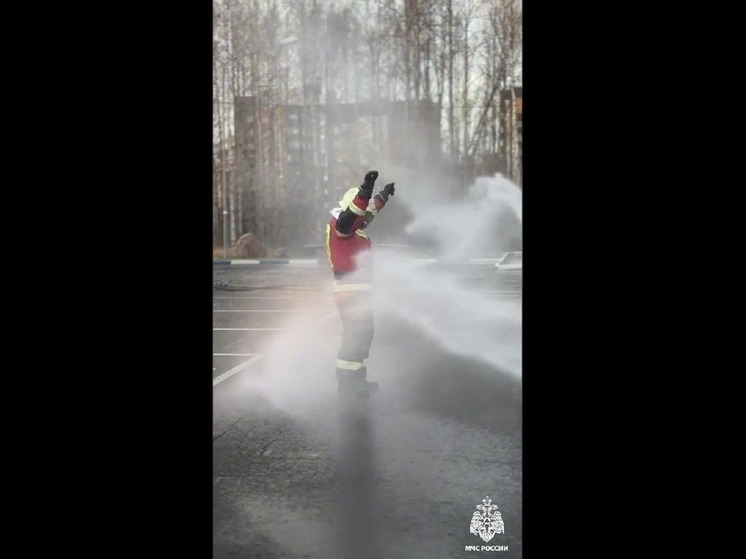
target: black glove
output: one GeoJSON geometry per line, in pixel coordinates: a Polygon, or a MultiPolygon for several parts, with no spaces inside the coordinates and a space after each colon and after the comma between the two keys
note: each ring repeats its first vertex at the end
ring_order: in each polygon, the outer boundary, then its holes
{"type": "Polygon", "coordinates": [[[369,194],[372,193],[376,179],[378,178],[378,171],[373,170],[365,174],[364,180],[362,185],[360,186],[361,190],[368,192],[369,194]]]}
{"type": "Polygon", "coordinates": [[[383,189],[379,193],[384,202],[388,201],[389,196],[393,196],[395,193],[395,186],[394,188],[395,183],[392,182],[385,185],[383,189]]]}

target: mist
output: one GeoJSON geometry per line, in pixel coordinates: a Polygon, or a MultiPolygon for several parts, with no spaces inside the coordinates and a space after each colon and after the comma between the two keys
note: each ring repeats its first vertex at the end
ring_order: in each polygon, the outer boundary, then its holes
{"type": "MultiPolygon", "coordinates": [[[[502,221],[522,223],[522,192],[517,186],[500,175],[492,177],[479,177],[469,189],[463,201],[440,201],[436,198],[422,204],[422,197],[405,192],[397,202],[419,210],[405,229],[406,234],[431,240],[427,259],[413,250],[375,252],[376,296],[380,309],[398,317],[436,340],[449,351],[484,361],[518,378],[522,376],[521,346],[522,306],[520,301],[501,299],[474,289],[464,278],[470,260],[502,255],[506,243],[499,233],[508,230],[515,235],[515,227],[506,230],[502,221]]],[[[480,273],[495,276],[494,264],[490,260],[480,273]]]]}
{"type": "MultiPolygon", "coordinates": [[[[410,234],[433,241],[426,253],[405,244],[394,246],[376,243],[378,231],[386,228],[387,204],[365,232],[373,239],[374,295],[377,326],[370,357],[372,377],[389,376],[399,382],[427,356],[407,352],[408,338],[424,340],[447,353],[489,364],[496,374],[508,375],[519,382],[522,377],[522,304],[520,298],[501,298],[490,289],[476,288],[467,278],[475,275],[470,260],[490,253],[503,241],[498,234],[503,219],[520,221],[522,216],[522,198],[520,189],[502,176],[480,177],[470,187],[463,201],[443,201],[418,212],[404,227],[405,234],[398,239],[405,242],[410,234]],[[397,324],[397,349],[384,344],[391,324],[397,324]]],[[[285,324],[288,332],[274,337],[264,351],[263,374],[244,382],[263,392],[266,397],[289,412],[312,416],[327,408],[337,393],[333,375],[341,328],[331,292],[331,272],[328,283],[319,295],[318,313],[288,318],[285,324]]],[[[418,207],[416,194],[403,187],[389,202],[414,210],[418,207]]],[[[478,266],[482,279],[489,283],[495,275],[494,258],[478,266]]]]}
{"type": "Polygon", "coordinates": [[[477,177],[476,182],[469,187],[463,199],[448,200],[442,194],[422,192],[423,188],[416,183],[412,186],[405,184],[401,190],[403,195],[395,201],[408,207],[414,216],[403,231],[407,236],[431,241],[430,246],[434,246],[433,254],[437,259],[458,261],[473,258],[493,258],[501,256],[509,247],[509,240],[521,237],[522,213],[522,191],[513,183],[497,173],[494,177],[477,177]]]}

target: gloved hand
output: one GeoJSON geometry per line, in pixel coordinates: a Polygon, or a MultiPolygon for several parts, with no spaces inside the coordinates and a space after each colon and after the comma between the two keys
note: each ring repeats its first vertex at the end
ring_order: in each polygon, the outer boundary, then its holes
{"type": "Polygon", "coordinates": [[[371,193],[374,187],[376,179],[378,178],[378,171],[373,170],[366,173],[363,183],[360,188],[364,191],[371,193]]]}
{"type": "Polygon", "coordinates": [[[383,189],[380,192],[381,198],[387,203],[389,196],[393,196],[395,193],[395,186],[394,188],[395,183],[392,182],[385,185],[383,189]]]}

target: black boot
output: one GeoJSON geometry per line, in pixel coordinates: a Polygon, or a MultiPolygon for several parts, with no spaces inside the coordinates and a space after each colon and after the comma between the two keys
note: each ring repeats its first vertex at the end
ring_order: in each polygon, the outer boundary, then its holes
{"type": "Polygon", "coordinates": [[[378,391],[378,383],[369,381],[366,378],[367,370],[365,368],[352,371],[341,369],[337,369],[336,376],[338,383],[339,395],[341,399],[348,400],[368,399],[370,393],[378,391]]]}

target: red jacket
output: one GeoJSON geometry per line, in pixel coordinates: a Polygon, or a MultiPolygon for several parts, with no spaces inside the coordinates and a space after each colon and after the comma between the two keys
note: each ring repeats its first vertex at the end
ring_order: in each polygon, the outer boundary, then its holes
{"type": "Polygon", "coordinates": [[[371,269],[360,270],[358,257],[372,248],[372,242],[365,234],[363,230],[372,220],[385,203],[381,196],[377,194],[373,197],[374,206],[375,210],[368,211],[369,201],[357,194],[348,208],[340,211],[337,217],[332,217],[326,227],[326,245],[329,264],[335,278],[335,290],[347,290],[370,289],[371,269]],[[347,226],[340,228],[340,222],[347,226]]]}

